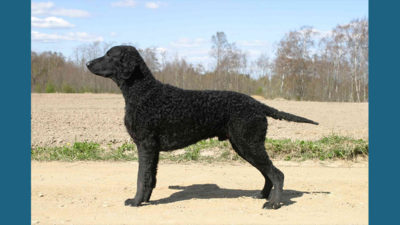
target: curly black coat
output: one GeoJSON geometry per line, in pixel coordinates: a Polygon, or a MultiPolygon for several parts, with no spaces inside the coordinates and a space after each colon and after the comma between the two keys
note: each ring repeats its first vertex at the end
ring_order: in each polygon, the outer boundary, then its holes
{"type": "Polygon", "coordinates": [[[261,103],[246,95],[229,91],[203,91],[185,90],[159,82],[155,79],[137,50],[131,46],[114,46],[104,56],[93,60],[87,63],[88,69],[94,74],[110,78],[120,87],[126,103],[125,124],[128,132],[138,147],[139,166],[136,197],[125,201],[125,205],[138,206],[143,202],[149,201],[152,191],[156,184],[156,174],[160,151],[166,151],[178,149],[195,143],[200,140],[217,136],[221,140],[229,139],[234,150],[242,157],[261,172],[265,179],[265,186],[257,197],[262,198],[269,198],[269,202],[264,204],[264,208],[279,208],[284,178],[283,173],[273,165],[265,150],[264,144],[267,127],[266,115],[276,119],[298,122],[319,124],[305,118],[282,112],[261,103]]]}

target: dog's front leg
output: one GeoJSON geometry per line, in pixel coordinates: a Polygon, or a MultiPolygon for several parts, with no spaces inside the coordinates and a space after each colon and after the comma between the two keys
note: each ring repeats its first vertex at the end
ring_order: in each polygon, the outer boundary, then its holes
{"type": "Polygon", "coordinates": [[[152,192],[156,185],[156,179],[157,169],[159,158],[159,151],[155,151],[155,153],[150,157],[152,157],[151,164],[151,171],[150,184],[152,186],[144,191],[144,202],[149,202],[152,192]]]}
{"type": "Polygon", "coordinates": [[[132,199],[128,199],[125,201],[125,205],[136,206],[140,206],[141,203],[145,201],[149,201],[152,190],[155,186],[156,180],[156,174],[159,155],[159,151],[155,148],[149,145],[138,145],[139,165],[137,181],[137,189],[135,197],[132,199]]]}

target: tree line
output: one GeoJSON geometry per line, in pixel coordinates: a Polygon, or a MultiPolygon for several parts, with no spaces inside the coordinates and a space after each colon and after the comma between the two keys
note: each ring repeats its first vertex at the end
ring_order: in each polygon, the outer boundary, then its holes
{"type": "MultiPolygon", "coordinates": [[[[184,58],[172,57],[165,51],[160,52],[154,47],[139,50],[147,65],[157,79],[163,82],[186,89],[205,90],[203,89],[236,91],[250,95],[261,95],[267,98],[283,98],[293,100],[329,101],[361,102],[368,101],[368,19],[353,19],[350,23],[343,25],[338,25],[329,32],[320,33],[311,27],[305,26],[293,31],[286,33],[275,47],[273,57],[263,54],[253,61],[249,61],[249,56],[234,43],[229,42],[225,32],[217,32],[211,38],[212,47],[209,54],[213,63],[212,68],[206,70],[203,64],[194,64],[187,62],[184,58]]],[[[31,87],[33,92],[97,92],[119,93],[119,89],[111,80],[92,75],[86,68],[85,63],[90,60],[104,54],[113,44],[96,42],[77,47],[74,52],[73,59],[66,59],[61,53],[53,52],[31,53],[31,87]]]]}

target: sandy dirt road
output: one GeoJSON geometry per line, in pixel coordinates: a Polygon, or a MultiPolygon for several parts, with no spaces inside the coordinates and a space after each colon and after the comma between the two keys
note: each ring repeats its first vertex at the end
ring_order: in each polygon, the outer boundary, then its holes
{"type": "Polygon", "coordinates": [[[123,206],[124,199],[134,196],[136,184],[137,163],[133,162],[32,162],[32,223],[37,224],[368,224],[368,166],[366,162],[353,163],[340,161],[332,162],[281,162],[275,163],[286,175],[283,197],[284,206],[277,210],[261,210],[265,200],[251,198],[263,186],[263,179],[256,169],[246,164],[217,163],[213,164],[170,164],[160,163],[157,186],[153,193],[150,204],[138,208],[123,206]]]}
{"type": "MultiPolygon", "coordinates": [[[[77,141],[92,141],[103,144],[113,143],[120,144],[130,141],[130,138],[126,131],[123,121],[124,111],[124,101],[122,95],[112,94],[32,94],[32,146],[51,146],[63,145],[77,141]]],[[[314,140],[331,134],[335,134],[357,138],[368,139],[368,103],[338,103],[316,102],[303,102],[279,100],[264,100],[262,102],[281,110],[309,118],[320,123],[319,126],[301,123],[296,123],[276,120],[268,118],[269,124],[267,138],[283,139],[285,138],[305,140],[314,140]]]]}

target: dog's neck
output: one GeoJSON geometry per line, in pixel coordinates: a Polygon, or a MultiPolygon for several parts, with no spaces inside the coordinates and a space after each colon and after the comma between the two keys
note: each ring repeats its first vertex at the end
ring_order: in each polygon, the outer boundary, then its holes
{"type": "Polygon", "coordinates": [[[143,62],[138,65],[137,69],[135,69],[134,73],[131,77],[127,79],[122,81],[118,81],[117,84],[119,87],[126,101],[127,105],[129,100],[130,101],[136,102],[140,97],[145,96],[147,92],[151,91],[155,84],[160,83],[160,82],[156,80],[149,69],[144,62],[143,62]]]}

